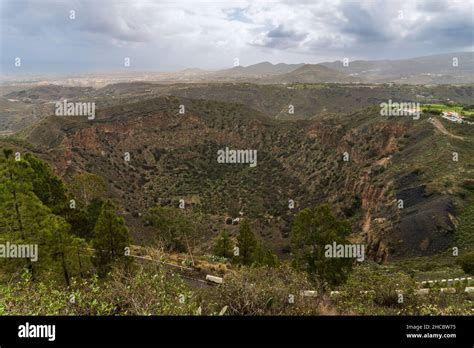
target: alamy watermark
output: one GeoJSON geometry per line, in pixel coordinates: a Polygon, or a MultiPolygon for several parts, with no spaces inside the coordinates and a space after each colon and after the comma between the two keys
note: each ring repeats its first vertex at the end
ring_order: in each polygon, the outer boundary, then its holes
{"type": "Polygon", "coordinates": [[[0,258],[29,258],[32,262],[36,262],[38,259],[38,244],[16,244],[7,242],[4,244],[0,244],[0,258]]]}
{"type": "Polygon", "coordinates": [[[217,161],[219,163],[245,163],[250,165],[250,167],[257,167],[257,150],[241,150],[229,149],[227,146],[225,149],[221,149],[217,151],[217,156],[218,154],[217,161]]]}
{"type": "Polygon", "coordinates": [[[388,103],[384,102],[380,104],[380,109],[381,107],[380,114],[383,116],[412,116],[414,120],[419,120],[421,112],[420,102],[393,102],[389,98],[388,103]]]}
{"type": "Polygon", "coordinates": [[[43,325],[31,324],[27,322],[23,325],[19,325],[18,330],[18,338],[46,338],[50,341],[55,341],[56,333],[56,328],[54,324],[47,325],[43,325]]]}
{"type": "Polygon", "coordinates": [[[93,120],[95,117],[95,102],[69,102],[65,99],[57,102],[55,104],[56,109],[55,114],[57,116],[87,116],[88,120],[93,120]]]}
{"type": "Polygon", "coordinates": [[[359,262],[363,262],[365,258],[365,246],[362,244],[337,244],[335,241],[331,244],[325,244],[325,257],[330,258],[355,258],[359,262]]]}

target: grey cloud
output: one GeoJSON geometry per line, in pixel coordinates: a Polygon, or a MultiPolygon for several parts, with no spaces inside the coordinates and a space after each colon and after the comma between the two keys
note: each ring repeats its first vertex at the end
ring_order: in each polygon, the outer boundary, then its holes
{"type": "Polygon", "coordinates": [[[390,40],[393,36],[386,30],[386,19],[376,16],[360,6],[357,2],[343,2],[340,9],[346,20],[347,21],[341,22],[341,33],[342,33],[354,38],[356,42],[360,41],[369,42],[378,42],[390,40]]]}
{"type": "Polygon", "coordinates": [[[280,24],[275,28],[267,32],[264,41],[262,45],[268,47],[281,49],[285,49],[297,47],[307,36],[307,33],[297,33],[296,31],[284,28],[284,25],[280,24]]]}
{"type": "Polygon", "coordinates": [[[431,14],[432,20],[418,24],[416,23],[409,29],[409,34],[405,39],[410,42],[419,42],[422,46],[424,42],[433,44],[445,50],[459,51],[466,47],[472,47],[474,44],[474,25],[472,15],[469,11],[453,11],[448,14],[441,11],[435,15],[431,14]],[[453,17],[456,20],[448,20],[453,17]]]}
{"type": "Polygon", "coordinates": [[[416,4],[416,8],[421,11],[424,12],[440,12],[446,10],[448,10],[448,6],[447,2],[445,2],[437,0],[424,0],[422,1],[418,1],[416,4]]]}

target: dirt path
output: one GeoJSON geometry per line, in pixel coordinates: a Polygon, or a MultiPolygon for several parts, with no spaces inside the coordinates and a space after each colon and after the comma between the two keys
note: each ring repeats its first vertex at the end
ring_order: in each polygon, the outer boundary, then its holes
{"type": "Polygon", "coordinates": [[[464,138],[460,136],[455,135],[446,130],[446,129],[441,122],[437,119],[432,118],[430,121],[440,132],[444,134],[457,139],[464,140],[464,138]]]}

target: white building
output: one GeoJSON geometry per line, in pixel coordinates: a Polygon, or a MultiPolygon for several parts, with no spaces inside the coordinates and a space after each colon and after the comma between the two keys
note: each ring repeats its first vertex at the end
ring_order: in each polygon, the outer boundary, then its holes
{"type": "Polygon", "coordinates": [[[452,111],[453,112],[442,112],[442,117],[449,120],[453,122],[462,123],[464,118],[463,116],[456,112],[452,111]]]}

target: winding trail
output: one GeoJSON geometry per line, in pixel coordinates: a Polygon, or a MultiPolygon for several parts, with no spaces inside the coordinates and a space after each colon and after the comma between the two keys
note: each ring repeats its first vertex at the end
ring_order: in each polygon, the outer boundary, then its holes
{"type": "Polygon", "coordinates": [[[457,139],[464,140],[464,138],[460,136],[455,135],[449,132],[444,126],[438,119],[432,118],[430,121],[434,126],[436,128],[442,133],[446,135],[457,139]]]}

